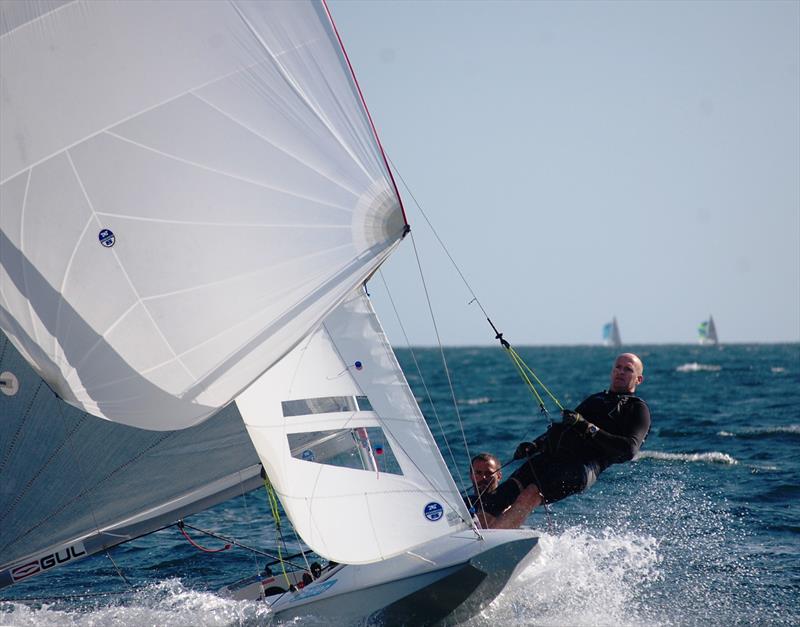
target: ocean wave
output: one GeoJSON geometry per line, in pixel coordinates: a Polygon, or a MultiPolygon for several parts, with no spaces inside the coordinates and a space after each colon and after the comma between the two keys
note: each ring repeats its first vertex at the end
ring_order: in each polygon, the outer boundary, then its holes
{"type": "Polygon", "coordinates": [[[671,453],[656,451],[645,451],[638,454],[636,459],[642,459],[647,458],[665,461],[699,462],[732,465],[738,464],[737,460],[729,454],[716,451],[701,453],[671,453]]]}
{"type": "Polygon", "coordinates": [[[716,434],[723,437],[738,437],[748,439],[757,439],[759,438],[786,434],[795,436],[800,435],[800,424],[791,424],[789,425],[784,425],[757,427],[748,427],[734,432],[728,431],[720,431],[716,434]]]}
{"type": "Polygon", "coordinates": [[[721,370],[721,366],[712,364],[703,364],[696,362],[689,362],[676,367],[676,372],[698,372],[703,371],[712,372],[716,372],[721,370]]]}
{"type": "Polygon", "coordinates": [[[464,405],[479,405],[489,403],[492,401],[489,397],[479,397],[472,399],[459,399],[458,403],[464,405]]]}

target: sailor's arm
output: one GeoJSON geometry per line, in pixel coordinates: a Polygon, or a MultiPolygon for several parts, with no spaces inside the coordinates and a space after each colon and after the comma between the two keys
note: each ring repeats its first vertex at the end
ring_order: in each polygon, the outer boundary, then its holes
{"type": "Polygon", "coordinates": [[[651,420],[649,409],[645,403],[640,401],[636,401],[627,407],[624,433],[614,434],[588,423],[585,435],[596,443],[615,463],[630,461],[638,452],[650,428],[651,420]]]}

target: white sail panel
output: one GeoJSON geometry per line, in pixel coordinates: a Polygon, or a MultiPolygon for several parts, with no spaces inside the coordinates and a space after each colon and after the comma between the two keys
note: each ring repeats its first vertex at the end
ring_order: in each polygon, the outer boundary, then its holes
{"type": "Polygon", "coordinates": [[[325,7],[319,2],[301,0],[288,2],[80,2],[44,5],[33,11],[4,2],[0,48],[3,105],[0,109],[0,305],[4,332],[63,399],[100,417],[143,428],[174,429],[196,424],[224,405],[288,351],[382,261],[404,232],[405,222],[394,185],[325,7]]]}
{"type": "Polygon", "coordinates": [[[236,399],[254,445],[293,525],[310,547],[328,558],[345,563],[364,563],[385,559],[469,525],[470,518],[367,297],[359,290],[327,317],[324,325],[236,399]]]}

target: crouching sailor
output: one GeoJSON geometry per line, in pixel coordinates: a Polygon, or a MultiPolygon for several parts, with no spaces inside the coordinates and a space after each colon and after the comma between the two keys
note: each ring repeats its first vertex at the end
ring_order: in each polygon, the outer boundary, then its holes
{"type": "Polygon", "coordinates": [[[522,442],[517,448],[513,458],[526,460],[509,478],[492,491],[484,506],[480,522],[491,528],[514,528],[519,526],[535,507],[543,503],[552,503],[589,488],[601,473],[612,464],[627,462],[636,455],[648,434],[651,423],[649,408],[643,400],[633,394],[643,380],[643,364],[639,357],[631,353],[624,353],[617,357],[612,368],[609,389],[591,396],[578,405],[574,411],[563,410],[561,423],[552,424],[548,431],[531,442],[522,442]]]}

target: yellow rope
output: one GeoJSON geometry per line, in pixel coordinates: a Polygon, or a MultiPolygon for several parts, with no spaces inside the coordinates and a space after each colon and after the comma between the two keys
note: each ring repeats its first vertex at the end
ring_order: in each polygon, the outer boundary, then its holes
{"type": "Polygon", "coordinates": [[[282,537],[281,533],[280,512],[278,506],[278,502],[272,486],[268,479],[265,478],[264,483],[267,493],[271,512],[275,521],[276,529],[278,533],[278,542],[277,544],[278,556],[284,578],[288,588],[292,585],[288,577],[281,551],[282,537]]]}
{"type": "Polygon", "coordinates": [[[529,366],[528,366],[514,348],[509,345],[505,348],[516,367],[519,373],[533,394],[539,404],[540,408],[545,411],[543,399],[531,381],[529,374],[547,394],[557,406],[560,411],[564,409],[558,400],[542,382],[529,366]]]}

